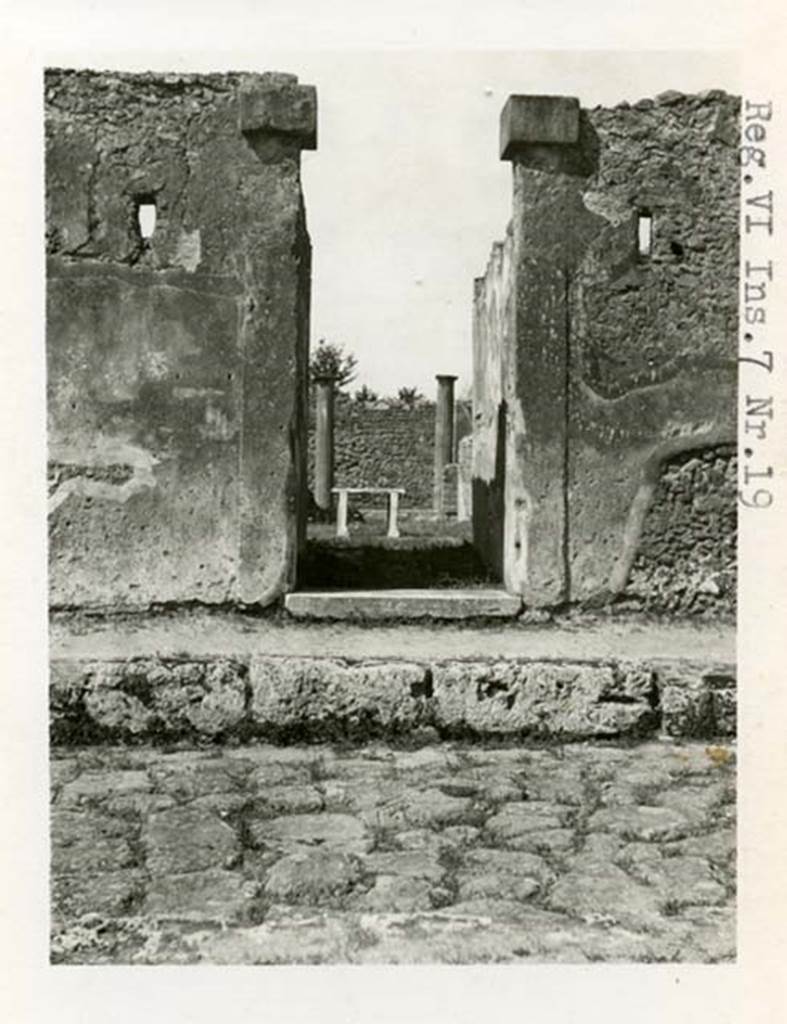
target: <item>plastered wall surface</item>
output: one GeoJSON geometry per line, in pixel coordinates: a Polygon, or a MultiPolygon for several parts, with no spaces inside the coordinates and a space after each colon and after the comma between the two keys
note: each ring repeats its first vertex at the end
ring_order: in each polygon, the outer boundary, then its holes
{"type": "Polygon", "coordinates": [[[51,70],[45,75],[47,227],[47,363],[50,506],[50,591],[53,605],[131,607],[178,601],[268,603],[292,582],[305,494],[306,410],[310,252],[300,185],[300,150],[316,145],[315,91],[287,75],[133,75],[51,70]],[[142,237],[137,209],[155,205],[156,226],[149,240],[142,237]]]}
{"type": "MultiPolygon", "coordinates": [[[[501,120],[501,152],[512,164],[511,270],[504,272],[495,247],[485,277],[475,283],[476,377],[483,379],[486,366],[499,365],[506,423],[504,452],[496,457],[505,464],[505,527],[503,562],[505,585],[533,605],[610,599],[625,589],[664,461],[682,452],[735,441],[738,183],[738,99],[717,91],[695,97],[673,93],[612,109],[581,110],[577,101],[564,97],[511,97],[501,120]],[[640,252],[640,221],[649,218],[653,234],[648,252],[640,252]],[[501,286],[514,292],[502,323],[498,303],[501,286]]],[[[477,384],[476,439],[485,453],[476,455],[476,474],[484,486],[490,482],[491,421],[495,413],[493,384],[477,384]]]]}

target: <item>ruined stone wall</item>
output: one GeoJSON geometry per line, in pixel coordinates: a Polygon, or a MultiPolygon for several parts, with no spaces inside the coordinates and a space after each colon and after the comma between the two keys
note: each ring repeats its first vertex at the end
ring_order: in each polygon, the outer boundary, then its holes
{"type": "Polygon", "coordinates": [[[310,255],[300,183],[300,149],[316,145],[316,95],[291,75],[141,75],[50,70],[46,73],[47,343],[50,498],[50,593],[54,605],[127,607],[177,601],[267,603],[291,585],[305,494],[305,431],[310,255]],[[142,204],[155,205],[157,226],[149,239],[142,238],[137,211],[142,204]]]}
{"type": "Polygon", "coordinates": [[[623,597],[627,608],[691,615],[733,618],[736,610],[737,459],[735,446],[727,445],[685,452],[665,462],[654,497],[645,517],[637,553],[623,597]]]}
{"type": "MultiPolygon", "coordinates": [[[[501,401],[507,424],[501,460],[506,467],[503,555],[505,584],[533,604],[558,604],[568,600],[605,600],[623,592],[639,548],[645,518],[665,460],[685,451],[734,441],[737,296],[738,163],[738,99],[716,90],[696,97],[672,93],[611,109],[580,110],[578,101],[563,97],[510,97],[501,122],[501,153],[513,163],[512,272],[514,298],[501,325],[493,301],[497,248],[485,278],[476,287],[476,347],[501,367],[501,401]],[[653,238],[648,252],[640,252],[639,224],[650,217],[653,238]]],[[[491,421],[493,397],[481,397],[475,409],[476,423],[491,421]]]]}
{"type": "Polygon", "coordinates": [[[474,543],[486,564],[502,579],[504,575],[504,532],[508,402],[504,391],[510,375],[507,370],[514,323],[513,232],[510,224],[504,242],[494,244],[484,277],[476,279],[474,286],[473,345],[473,435],[472,458],[472,514],[474,543]]]}
{"type": "MultiPolygon", "coordinates": [[[[357,486],[405,487],[406,493],[402,500],[402,507],[431,508],[433,492],[435,417],[435,404],[430,402],[413,408],[364,406],[339,395],[335,407],[334,452],[336,485],[357,486]]],[[[455,427],[457,440],[471,432],[471,409],[468,403],[457,402],[455,406],[455,427]]],[[[314,476],[314,419],[312,415],[309,443],[309,480],[312,487],[314,476]]],[[[355,496],[354,504],[383,506],[379,498],[355,496]]]]}

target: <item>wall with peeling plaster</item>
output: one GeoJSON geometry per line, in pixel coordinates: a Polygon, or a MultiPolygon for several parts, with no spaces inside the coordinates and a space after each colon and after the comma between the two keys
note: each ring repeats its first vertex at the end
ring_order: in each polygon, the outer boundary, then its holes
{"type": "MultiPolygon", "coordinates": [[[[555,605],[570,601],[609,601],[624,592],[640,547],[644,524],[666,462],[685,452],[735,442],[739,170],[737,160],[739,100],[718,90],[693,97],[670,92],[632,105],[584,110],[568,97],[511,97],[501,118],[501,154],[512,163],[512,220],[505,243],[496,243],[484,277],[476,279],[474,310],[475,394],[474,495],[494,494],[504,507],[502,553],[486,544],[487,560],[501,562],[506,586],[533,605],[555,605]],[[639,252],[638,221],[652,217],[652,244],[648,253],[639,252]]],[[[488,517],[482,500],[475,517],[482,536],[488,517]]],[[[734,532],[734,516],[723,515],[718,528],[734,532]]]]}
{"type": "Polygon", "coordinates": [[[290,75],[142,75],[51,70],[45,74],[47,239],[47,338],[51,602],[58,606],[132,607],[182,601],[269,603],[291,585],[304,519],[310,253],[300,182],[300,150],[316,145],[316,95],[290,75]],[[149,240],[141,236],[137,210],[142,203],[156,205],[156,226],[149,240]]]}

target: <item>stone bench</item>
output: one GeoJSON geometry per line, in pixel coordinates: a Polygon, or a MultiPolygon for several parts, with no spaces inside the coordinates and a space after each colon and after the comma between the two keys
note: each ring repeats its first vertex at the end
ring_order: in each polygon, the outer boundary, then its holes
{"type": "Polygon", "coordinates": [[[337,522],[336,537],[348,537],[348,494],[386,494],[388,497],[387,538],[396,538],[400,536],[397,522],[399,497],[405,493],[404,488],[366,487],[334,487],[331,492],[338,495],[337,522]]]}

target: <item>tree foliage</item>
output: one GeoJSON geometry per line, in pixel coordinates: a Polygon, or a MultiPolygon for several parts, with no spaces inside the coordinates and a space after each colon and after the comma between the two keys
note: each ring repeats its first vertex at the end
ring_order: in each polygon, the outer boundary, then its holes
{"type": "Polygon", "coordinates": [[[354,398],[355,402],[365,405],[379,401],[379,397],[377,393],[366,385],[364,385],[359,389],[355,391],[354,398]]]}
{"type": "Polygon", "coordinates": [[[415,387],[401,387],[397,394],[397,404],[409,409],[412,409],[425,401],[423,394],[415,387]]]}
{"type": "Polygon", "coordinates": [[[321,377],[331,377],[335,380],[337,389],[342,391],[357,375],[357,358],[351,353],[346,353],[342,345],[328,342],[322,337],[312,355],[310,363],[310,371],[312,380],[321,377]]]}

